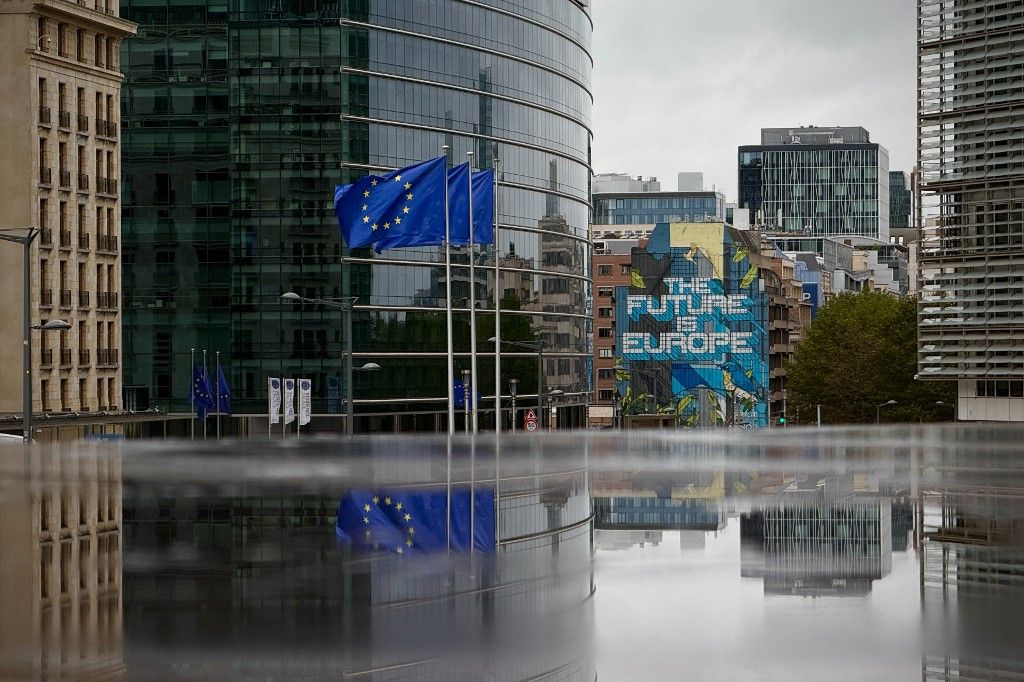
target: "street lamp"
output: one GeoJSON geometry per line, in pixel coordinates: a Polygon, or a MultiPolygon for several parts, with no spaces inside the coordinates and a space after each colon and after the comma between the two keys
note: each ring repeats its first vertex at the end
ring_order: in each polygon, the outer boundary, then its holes
{"type": "Polygon", "coordinates": [[[880,409],[883,407],[896,405],[899,403],[895,400],[890,400],[886,402],[876,405],[876,424],[880,424],[880,409]]]}
{"type": "Polygon", "coordinates": [[[516,426],[516,421],[517,417],[516,412],[516,402],[518,379],[509,379],[509,386],[511,401],[511,415],[512,419],[511,428],[511,433],[515,434],[516,426]]]}
{"type": "MultiPolygon", "coordinates": [[[[344,331],[346,346],[346,435],[350,436],[354,434],[353,383],[353,371],[352,313],[353,305],[359,299],[355,297],[339,300],[334,300],[303,297],[294,292],[285,292],[280,298],[288,301],[320,305],[330,308],[344,311],[344,331]]],[[[372,371],[379,368],[379,364],[372,368],[367,365],[375,365],[375,363],[369,363],[360,368],[363,371],[372,371]]]]}
{"type": "MultiPolygon", "coordinates": [[[[548,393],[548,410],[552,409],[551,407],[554,398],[564,395],[564,391],[556,388],[548,393]]],[[[553,420],[551,419],[549,413],[548,418],[548,430],[552,430],[553,426],[553,420]]]]}
{"type": "MultiPolygon", "coordinates": [[[[543,422],[543,413],[544,409],[543,400],[543,353],[545,345],[543,338],[536,341],[514,341],[503,339],[501,343],[529,349],[536,350],[538,355],[537,378],[537,406],[539,417],[543,422]]],[[[487,340],[491,343],[496,343],[496,337],[492,337],[487,340]]]]}

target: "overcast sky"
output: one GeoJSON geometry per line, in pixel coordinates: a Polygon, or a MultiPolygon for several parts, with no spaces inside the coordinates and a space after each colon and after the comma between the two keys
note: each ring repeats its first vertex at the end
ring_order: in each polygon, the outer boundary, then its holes
{"type": "Polygon", "coordinates": [[[890,169],[911,171],[916,157],[915,124],[916,2],[906,0],[593,0],[594,32],[594,126],[593,161],[595,173],[616,172],[658,177],[664,190],[675,190],[677,171],[704,171],[706,188],[715,183],[734,202],[736,198],[736,154],[738,145],[760,143],[760,127],[787,127],[812,124],[864,126],[873,140],[890,150],[890,169]]]}

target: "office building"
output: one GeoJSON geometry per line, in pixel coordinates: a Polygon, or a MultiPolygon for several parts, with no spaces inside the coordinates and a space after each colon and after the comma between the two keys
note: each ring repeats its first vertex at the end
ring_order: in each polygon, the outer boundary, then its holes
{"type": "Polygon", "coordinates": [[[860,127],[811,127],[767,128],[761,130],[761,145],[739,146],[738,167],[739,208],[749,210],[750,225],[764,225],[768,230],[817,236],[860,235],[888,240],[889,232],[889,170],[887,149],[871,141],[868,131],[860,127]]]}
{"type": "Polygon", "coordinates": [[[1019,124],[1024,95],[1016,85],[1014,75],[1024,62],[1024,28],[1015,5],[988,0],[970,3],[922,0],[918,4],[918,164],[920,168],[920,214],[923,219],[920,245],[919,376],[925,379],[958,381],[958,419],[973,421],[1024,421],[1024,164],[1024,133],[1019,124]]]}
{"type": "Polygon", "coordinates": [[[913,198],[909,176],[906,172],[897,170],[889,172],[889,218],[890,234],[895,234],[894,230],[903,230],[911,227],[911,218],[913,211],[913,198]]]}
{"type": "Polygon", "coordinates": [[[718,191],[687,191],[663,192],[659,190],[599,191],[599,185],[595,185],[593,224],[598,225],[633,226],[675,222],[686,222],[725,221],[725,196],[718,191]]]}
{"type": "Polygon", "coordinates": [[[616,367],[618,361],[615,352],[616,340],[615,287],[629,285],[633,248],[639,244],[637,239],[605,238],[598,239],[595,235],[593,255],[594,298],[593,305],[594,377],[595,390],[589,410],[590,426],[617,426],[617,394],[616,367]]]}
{"type": "MultiPolygon", "coordinates": [[[[477,167],[489,168],[499,160],[499,261],[515,273],[511,287],[502,282],[503,329],[519,328],[518,340],[543,346],[548,389],[559,389],[559,424],[582,424],[590,385],[589,242],[591,21],[588,3],[569,0],[510,8],[445,0],[425,4],[375,1],[314,3],[293,14],[273,5],[236,7],[202,1],[173,12],[129,1],[128,14],[140,23],[140,39],[130,45],[125,103],[133,122],[126,136],[126,288],[130,293],[126,324],[131,333],[126,382],[137,402],[187,411],[190,348],[219,351],[231,382],[239,429],[263,432],[268,376],[311,377],[315,428],[338,428],[345,390],[344,354],[353,346],[355,366],[376,362],[379,372],[355,374],[356,430],[443,430],[447,406],[444,251],[438,247],[404,248],[376,254],[369,249],[348,250],[340,240],[331,202],[333,185],[438,156],[446,143],[451,164],[462,163],[473,150],[477,167]],[[356,298],[352,339],[344,337],[343,311],[280,302],[284,291],[317,298],[356,298]]],[[[469,366],[469,286],[473,286],[481,310],[494,310],[494,248],[478,251],[475,283],[470,281],[467,249],[456,250],[452,275],[457,371],[469,366]]],[[[504,370],[517,371],[522,402],[535,393],[536,349],[509,346],[504,370]]],[[[494,396],[493,346],[479,335],[481,393],[494,396]]],[[[482,424],[493,424],[493,397],[481,402],[482,424]]],[[[494,328],[494,313],[479,312],[478,329],[494,328]]]]}
{"type": "MultiPolygon", "coordinates": [[[[0,226],[8,236],[25,237],[30,227],[38,230],[28,253],[31,325],[59,319],[71,325],[64,331],[33,331],[31,368],[32,412],[91,412],[116,410],[121,406],[120,223],[120,44],[135,29],[131,23],[119,18],[116,0],[95,0],[36,2],[16,0],[5,2],[0,17],[0,31],[5,39],[0,47],[0,88],[5,94],[0,106],[0,124],[6,132],[0,145],[5,168],[0,181],[0,226]]],[[[0,343],[6,349],[0,364],[0,414],[22,413],[22,354],[24,278],[24,251],[17,243],[0,242],[0,343]]]]}

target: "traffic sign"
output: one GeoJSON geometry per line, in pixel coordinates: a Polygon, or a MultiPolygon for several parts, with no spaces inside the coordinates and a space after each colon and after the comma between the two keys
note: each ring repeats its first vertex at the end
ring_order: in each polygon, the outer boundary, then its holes
{"type": "Polygon", "coordinates": [[[527,432],[534,432],[538,430],[538,423],[536,415],[533,409],[529,409],[525,416],[524,423],[524,427],[527,432]]]}

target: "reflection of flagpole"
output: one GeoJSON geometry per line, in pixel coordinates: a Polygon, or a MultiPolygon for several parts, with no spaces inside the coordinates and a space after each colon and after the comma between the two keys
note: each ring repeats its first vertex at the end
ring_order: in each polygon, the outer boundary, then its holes
{"type": "Polygon", "coordinates": [[[196,415],[195,406],[195,392],[196,388],[195,375],[195,349],[190,347],[190,371],[192,377],[190,387],[190,405],[191,409],[190,430],[190,436],[193,441],[194,439],[194,431],[196,415]]]}
{"type": "Polygon", "coordinates": [[[498,174],[500,161],[496,157],[493,163],[494,167],[494,209],[493,232],[495,280],[494,287],[495,321],[495,358],[494,362],[495,372],[495,432],[500,434],[502,421],[501,396],[501,339],[500,306],[502,295],[502,288],[500,278],[499,223],[498,174]]]}
{"type": "MultiPolygon", "coordinates": [[[[451,256],[450,249],[451,241],[449,209],[447,158],[450,148],[447,144],[442,146],[446,158],[444,179],[445,248],[446,315],[447,359],[448,432],[449,436],[454,435],[455,427],[454,396],[454,355],[453,336],[452,287],[451,256]]],[[[449,461],[450,459],[450,445],[449,447],[449,461]]]]}
{"type": "Polygon", "coordinates": [[[472,417],[472,433],[478,433],[478,416],[479,412],[477,403],[478,387],[477,355],[475,273],[475,251],[473,217],[473,160],[474,152],[468,150],[467,155],[468,209],[469,213],[468,236],[468,244],[470,287],[469,301],[470,307],[470,337],[471,377],[471,397],[472,403],[466,402],[470,406],[472,417]]]}
{"type": "MultiPolygon", "coordinates": [[[[203,349],[203,379],[206,383],[207,388],[209,384],[209,380],[207,366],[207,350],[203,349]]],[[[203,440],[206,440],[207,436],[206,420],[207,414],[204,409],[203,422],[203,440]]]]}

